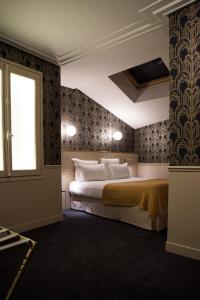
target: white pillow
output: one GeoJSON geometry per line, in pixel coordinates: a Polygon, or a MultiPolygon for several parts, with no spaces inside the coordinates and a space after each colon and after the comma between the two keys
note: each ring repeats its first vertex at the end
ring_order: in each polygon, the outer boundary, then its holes
{"type": "Polygon", "coordinates": [[[109,164],[107,168],[108,168],[109,172],[110,179],[117,179],[130,178],[130,174],[128,166],[128,164],[126,163],[122,164],[109,164]]]}
{"type": "Polygon", "coordinates": [[[75,167],[75,180],[79,180],[79,175],[78,171],[79,172],[77,168],[76,169],[76,165],[82,164],[87,165],[97,165],[98,163],[98,161],[96,160],[83,160],[76,158],[72,158],[73,163],[74,161],[75,167]]]}
{"type": "Polygon", "coordinates": [[[112,164],[119,164],[120,163],[120,159],[118,158],[101,158],[100,160],[102,164],[107,164],[105,165],[112,164]]]}
{"type": "Polygon", "coordinates": [[[75,165],[77,177],[76,180],[81,181],[90,181],[103,180],[107,180],[108,178],[108,172],[104,164],[88,165],[79,164],[75,165]]]}
{"type": "Polygon", "coordinates": [[[75,158],[72,158],[72,162],[73,160],[74,164],[78,164],[91,165],[98,164],[98,161],[96,160],[83,160],[75,158]]]}

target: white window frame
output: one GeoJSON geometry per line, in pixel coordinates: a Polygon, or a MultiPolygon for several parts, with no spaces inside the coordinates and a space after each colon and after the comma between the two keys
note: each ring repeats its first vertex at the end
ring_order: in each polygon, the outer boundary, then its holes
{"type": "Polygon", "coordinates": [[[0,171],[0,177],[6,177],[5,163],[6,161],[5,154],[6,150],[5,135],[5,112],[4,114],[5,108],[5,82],[4,78],[5,66],[1,60],[0,61],[0,68],[2,72],[2,103],[2,125],[3,133],[2,131],[3,141],[3,160],[4,170],[2,171],[0,171]]]}
{"type": "Polygon", "coordinates": [[[35,178],[42,175],[43,167],[43,142],[42,135],[43,137],[42,118],[42,73],[15,63],[8,61],[9,60],[0,59],[0,67],[2,71],[3,85],[2,97],[3,101],[2,113],[3,121],[3,136],[4,144],[3,142],[4,156],[4,171],[0,171],[0,181],[10,180],[15,179],[24,179],[32,177],[35,178]],[[12,144],[11,121],[11,106],[10,83],[10,74],[12,73],[26,77],[35,80],[35,124],[36,146],[36,169],[32,170],[12,170],[12,144]]]}

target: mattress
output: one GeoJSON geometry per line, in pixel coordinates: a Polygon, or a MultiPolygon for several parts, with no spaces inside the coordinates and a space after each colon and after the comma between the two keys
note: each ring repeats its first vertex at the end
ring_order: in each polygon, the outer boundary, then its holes
{"type": "Polygon", "coordinates": [[[69,189],[70,193],[74,194],[88,198],[102,199],[103,189],[106,184],[113,183],[124,182],[139,181],[143,180],[142,181],[150,179],[151,178],[144,178],[134,177],[130,177],[132,178],[122,179],[113,180],[97,181],[84,181],[82,182],[78,181],[74,181],[70,183],[69,189]]]}
{"type": "Polygon", "coordinates": [[[143,210],[136,206],[129,207],[121,206],[116,206],[106,205],[101,201],[103,192],[103,189],[106,184],[112,183],[125,182],[147,180],[151,178],[139,178],[133,177],[126,179],[109,180],[103,181],[90,181],[84,182],[74,181],[70,183],[69,189],[71,196],[71,208],[77,210],[84,211],[91,214],[114,220],[119,220],[126,223],[138,226],[138,227],[149,230],[154,230],[159,231],[167,227],[167,209],[161,210],[159,216],[153,218],[149,216],[148,212],[143,210]]]}

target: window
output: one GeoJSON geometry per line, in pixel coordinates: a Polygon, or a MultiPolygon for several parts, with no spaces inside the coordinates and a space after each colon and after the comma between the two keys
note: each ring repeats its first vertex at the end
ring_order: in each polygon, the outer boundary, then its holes
{"type": "Polygon", "coordinates": [[[38,72],[4,60],[0,60],[0,176],[3,177],[19,176],[34,175],[40,175],[42,166],[42,155],[41,157],[42,148],[41,137],[42,139],[41,128],[41,92],[42,74],[38,72]]]}
{"type": "Polygon", "coordinates": [[[2,74],[2,70],[0,67],[0,171],[1,173],[4,169],[4,155],[3,138],[3,83],[2,74]]]}
{"type": "Polygon", "coordinates": [[[169,81],[169,71],[165,64],[161,58],[158,58],[153,60],[131,68],[127,71],[134,81],[135,85],[137,88],[141,88],[158,84],[160,83],[169,81]]]}

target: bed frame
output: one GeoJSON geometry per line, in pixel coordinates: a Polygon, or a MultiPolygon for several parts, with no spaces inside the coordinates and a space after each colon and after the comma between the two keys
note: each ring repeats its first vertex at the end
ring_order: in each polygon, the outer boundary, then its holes
{"type": "Polygon", "coordinates": [[[148,216],[148,212],[138,208],[138,206],[127,207],[123,206],[115,206],[107,205],[98,199],[88,198],[83,197],[72,194],[71,197],[71,209],[82,211],[102,217],[114,220],[118,220],[141,228],[153,231],[161,231],[167,227],[167,210],[160,211],[160,215],[153,218],[148,216]]]}
{"type": "Polygon", "coordinates": [[[106,151],[70,151],[62,150],[62,191],[66,191],[66,196],[65,200],[68,204],[67,207],[77,210],[83,211],[99,216],[115,220],[119,220],[145,229],[159,231],[167,227],[167,209],[160,212],[160,215],[154,218],[150,218],[147,212],[141,209],[136,206],[128,207],[120,206],[115,206],[107,205],[98,199],[87,198],[69,194],[69,185],[74,179],[74,165],[71,159],[74,157],[81,159],[94,160],[100,160],[101,157],[112,158],[120,158],[120,163],[126,162],[128,163],[129,169],[132,176],[138,176],[138,155],[133,153],[110,152],[106,151]]]}

